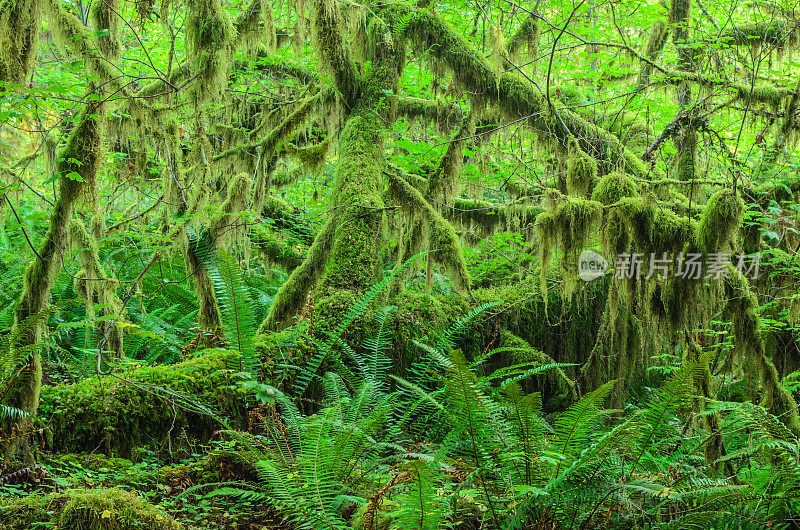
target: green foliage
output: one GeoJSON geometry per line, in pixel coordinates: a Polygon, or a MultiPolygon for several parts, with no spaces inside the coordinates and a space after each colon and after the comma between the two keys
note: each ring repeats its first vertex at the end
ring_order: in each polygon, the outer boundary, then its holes
{"type": "Polygon", "coordinates": [[[200,237],[190,234],[190,244],[193,252],[199,257],[213,282],[215,295],[222,317],[223,331],[232,349],[237,350],[240,354],[237,365],[228,368],[255,376],[260,370],[260,361],[252,344],[256,329],[252,307],[243,277],[242,270],[232,254],[224,250],[216,250],[211,246],[208,232],[204,232],[200,237]]]}
{"type": "Polygon", "coordinates": [[[39,527],[190,527],[339,528],[702,528],[783,527],[798,519],[798,420],[800,232],[798,29],[790,4],[680,1],[624,6],[600,3],[515,5],[458,0],[360,4],[341,0],[231,3],[214,0],[65,3],[61,0],[0,0],[0,440],[4,451],[0,485],[0,526],[39,527]],[[760,268],[692,279],[675,276],[678,253],[723,258],[741,252],[761,256],[760,268]],[[592,281],[578,274],[578,253],[601,248],[611,271],[592,281]],[[617,258],[629,253],[642,258],[639,279],[618,275],[617,258]],[[665,253],[673,266],[665,276],[651,269],[665,253]],[[421,268],[402,263],[421,251],[428,258],[421,268]]]}

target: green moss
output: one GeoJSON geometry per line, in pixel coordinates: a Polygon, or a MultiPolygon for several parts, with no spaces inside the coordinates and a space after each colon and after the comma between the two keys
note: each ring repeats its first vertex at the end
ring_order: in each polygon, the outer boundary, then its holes
{"type": "Polygon", "coordinates": [[[98,33],[98,43],[103,54],[112,62],[118,58],[120,47],[119,25],[121,12],[120,7],[119,0],[105,0],[98,2],[93,2],[89,9],[89,13],[92,24],[92,29],[98,33]]]}
{"type": "MultiPolygon", "coordinates": [[[[74,280],[74,285],[77,292],[82,295],[85,302],[89,320],[100,316],[99,336],[108,338],[105,350],[115,356],[121,356],[124,351],[124,335],[122,323],[124,318],[122,314],[122,302],[116,294],[118,282],[108,276],[100,260],[98,244],[93,234],[89,233],[82,221],[78,219],[72,219],[70,227],[70,242],[77,255],[82,268],[74,280]],[[99,308],[99,313],[95,315],[95,307],[99,308]]],[[[94,323],[87,328],[87,346],[91,345],[88,339],[93,333],[94,323]]]]}
{"type": "Polygon", "coordinates": [[[423,120],[434,123],[439,127],[440,133],[457,126],[462,122],[465,112],[459,105],[451,103],[449,104],[444,102],[440,99],[427,99],[408,97],[397,97],[397,115],[404,116],[410,120],[423,120]]]}
{"type": "Polygon", "coordinates": [[[0,529],[23,529],[34,528],[38,524],[51,522],[53,508],[63,508],[63,501],[58,501],[49,496],[40,494],[36,494],[19,497],[6,497],[0,498],[0,529]]]}
{"type": "Polygon", "coordinates": [[[402,32],[402,37],[415,45],[420,52],[424,52],[451,71],[456,83],[468,93],[474,108],[482,108],[489,104],[495,105],[502,115],[509,120],[527,119],[528,124],[544,137],[557,138],[564,144],[572,137],[580,138],[583,151],[602,153],[607,165],[624,165],[625,170],[640,178],[650,174],[650,168],[634,153],[621,144],[618,138],[567,109],[558,109],[558,117],[549,109],[542,94],[528,81],[515,73],[510,72],[496,73],[495,69],[474,46],[459,36],[459,32],[454,30],[432,13],[408,7],[394,30],[402,32]]]}
{"type": "Polygon", "coordinates": [[[178,449],[183,431],[191,433],[193,440],[207,440],[221,426],[213,417],[188,411],[180,406],[188,404],[187,398],[178,398],[174,410],[169,399],[152,394],[167,395],[156,387],[163,387],[207,404],[235,421],[243,416],[241,408],[242,404],[228,387],[229,383],[225,362],[238,353],[224,350],[209,350],[198,357],[172,366],[142,366],[128,369],[121,376],[133,383],[125,383],[110,376],[86,379],[75,384],[43,387],[41,401],[41,419],[46,428],[47,447],[55,451],[70,452],[99,448],[111,455],[128,456],[138,446],[150,446],[157,450],[178,449]]]}
{"type": "Polygon", "coordinates": [[[706,204],[698,227],[697,238],[700,248],[707,253],[730,251],[738,246],[737,238],[745,208],[744,202],[732,189],[723,189],[713,195],[706,204]]]}
{"type": "MultiPolygon", "coordinates": [[[[650,29],[648,40],[644,48],[643,53],[644,57],[653,60],[658,59],[663,49],[666,44],[669,33],[669,27],[664,19],[660,17],[653,23],[650,29]]],[[[649,83],[653,67],[643,60],[637,83],[640,90],[646,90],[649,83]]]]}
{"type": "Polygon", "coordinates": [[[573,141],[570,146],[568,154],[566,182],[567,182],[567,190],[570,195],[582,197],[589,197],[597,181],[598,169],[596,161],[577,146],[577,141],[573,141]]]}
{"type": "Polygon", "coordinates": [[[390,196],[412,219],[417,216],[421,219],[423,228],[421,237],[430,252],[427,259],[432,259],[444,266],[456,290],[462,292],[468,292],[470,288],[470,279],[460,242],[452,225],[441,216],[422,195],[418,190],[409,184],[401,177],[393,174],[390,179],[390,196]]]}
{"type": "Polygon", "coordinates": [[[301,147],[287,146],[287,155],[295,156],[306,171],[313,172],[319,172],[322,168],[325,162],[327,153],[331,143],[328,139],[313,145],[301,147]]]}
{"type": "Polygon", "coordinates": [[[474,115],[470,112],[465,118],[460,128],[448,144],[446,150],[437,167],[428,179],[427,196],[446,202],[453,198],[457,192],[459,173],[464,157],[464,149],[469,139],[474,136],[476,123],[474,115]]]}
{"type": "Polygon", "coordinates": [[[611,205],[626,197],[634,197],[638,195],[638,187],[635,181],[628,175],[624,173],[612,172],[602,177],[592,194],[592,200],[597,201],[605,205],[611,205]]]}
{"type": "Polygon", "coordinates": [[[290,319],[306,302],[307,295],[322,272],[333,240],[336,224],[332,215],[317,235],[307,253],[303,262],[293,270],[287,281],[281,285],[270,307],[269,313],[259,329],[260,333],[272,331],[289,324],[290,319]]]}
{"type": "Polygon", "coordinates": [[[761,405],[778,418],[796,435],[800,432],[800,417],[797,410],[797,404],[791,393],[782,385],[775,365],[767,356],[761,330],[761,322],[758,312],[758,301],[755,294],[751,290],[747,278],[730,266],[730,270],[724,281],[725,293],[727,301],[724,314],[733,321],[736,354],[755,369],[751,373],[760,375],[754,379],[761,382],[761,405]]]}
{"type": "Polygon", "coordinates": [[[133,467],[133,463],[129,460],[123,458],[109,457],[100,453],[68,453],[55,456],[54,459],[64,464],[79,466],[82,468],[94,471],[101,469],[107,469],[116,472],[127,472],[133,467]]]}
{"type": "Polygon", "coordinates": [[[675,143],[678,151],[674,163],[675,178],[680,181],[691,181],[696,179],[699,173],[698,168],[698,139],[696,130],[688,126],[683,126],[675,138],[675,143]]]}
{"type": "Polygon", "coordinates": [[[768,105],[773,109],[777,109],[785,97],[789,95],[786,90],[767,83],[759,83],[753,86],[748,83],[743,84],[733,84],[732,87],[739,98],[744,101],[752,100],[756,102],[768,105]]]}
{"type": "Polygon", "coordinates": [[[619,231],[615,234],[607,234],[604,238],[606,250],[610,252],[619,250],[625,246],[620,238],[626,239],[637,252],[660,254],[664,252],[673,253],[681,251],[686,243],[692,240],[694,233],[694,225],[689,217],[682,217],[667,209],[661,207],[650,197],[639,197],[623,198],[616,203],[614,210],[623,222],[623,231],[619,231]]]}
{"type": "Polygon", "coordinates": [[[35,61],[42,11],[40,2],[36,0],[1,0],[0,5],[0,86],[9,83],[25,84],[35,61]]]}
{"type": "Polygon", "coordinates": [[[277,40],[272,7],[262,0],[251,0],[246,9],[240,12],[233,23],[236,37],[235,49],[239,50],[243,49],[246,55],[250,56],[259,49],[259,45],[264,42],[263,50],[270,54],[274,53],[277,44],[277,40]]]}
{"type": "Polygon", "coordinates": [[[577,261],[579,252],[583,250],[599,223],[603,212],[603,206],[598,202],[570,197],[556,197],[554,201],[548,206],[546,211],[539,215],[536,220],[536,225],[540,235],[542,263],[541,275],[542,291],[547,292],[546,285],[549,261],[554,250],[560,250],[562,254],[561,263],[564,274],[564,292],[567,297],[575,288],[578,269],[577,261]]]}
{"type": "Polygon", "coordinates": [[[383,197],[384,179],[381,169],[383,158],[383,146],[382,123],[379,117],[370,110],[350,116],[341,132],[339,142],[339,159],[333,193],[333,201],[336,211],[335,234],[322,279],[322,289],[344,289],[362,293],[379,278],[382,272],[381,252],[385,241],[385,218],[383,197]]]}
{"type": "MultiPolygon", "coordinates": [[[[78,117],[77,123],[60,153],[57,169],[59,173],[59,196],[52,210],[48,231],[38,249],[38,259],[32,261],[25,272],[22,292],[15,308],[12,334],[18,332],[27,319],[42,313],[49,303],[51,290],[61,270],[68,239],[68,231],[73,208],[80,197],[87,189],[91,189],[104,156],[100,121],[94,112],[102,110],[90,105],[78,117]]],[[[15,380],[5,381],[9,390],[4,403],[34,414],[39,403],[39,392],[41,385],[41,359],[36,349],[30,358],[26,349],[41,343],[42,321],[35,318],[31,325],[26,325],[17,340],[17,351],[13,351],[12,355],[26,358],[26,367],[20,370],[15,380]]],[[[5,448],[12,455],[22,441],[18,438],[5,448]]],[[[30,420],[26,416],[17,422],[20,429],[24,431],[30,420]]]]}
{"type": "Polygon", "coordinates": [[[449,219],[455,221],[459,221],[462,226],[472,230],[479,227],[484,234],[491,233],[505,218],[504,211],[495,204],[485,201],[475,199],[455,198],[448,206],[443,209],[443,215],[449,219]]]}
{"type": "Polygon", "coordinates": [[[721,36],[720,42],[727,45],[736,46],[753,47],[766,46],[782,48],[788,44],[795,44],[797,39],[796,30],[790,23],[782,20],[772,20],[767,22],[761,22],[736,26],[729,29],[721,36]]]}
{"type": "Polygon", "coordinates": [[[0,500],[0,528],[33,528],[39,526],[65,528],[80,530],[129,530],[138,529],[155,530],[178,529],[183,527],[163,510],[148,503],[143,499],[132,493],[118,489],[108,488],[100,488],[91,490],[73,489],[48,495],[36,494],[24,497],[0,500]]]}
{"type": "Polygon", "coordinates": [[[534,13],[529,13],[523,20],[517,30],[506,43],[506,50],[508,54],[515,62],[519,62],[520,51],[525,47],[529,56],[535,56],[538,49],[540,35],[539,28],[539,19],[534,13]]]}
{"type": "Polygon", "coordinates": [[[391,300],[398,307],[392,322],[394,327],[394,349],[400,362],[398,364],[404,367],[412,362],[416,354],[412,341],[421,340],[451,320],[459,311],[452,311],[453,304],[444,304],[440,299],[428,294],[422,293],[404,292],[391,300]],[[452,314],[448,315],[447,309],[451,310],[452,314]]]}
{"type": "Polygon", "coordinates": [[[193,83],[193,90],[199,102],[220,94],[227,82],[232,52],[232,45],[236,36],[233,22],[226,10],[222,9],[220,0],[192,0],[187,7],[186,28],[186,43],[191,73],[199,78],[193,83]]]}
{"type": "Polygon", "coordinates": [[[302,211],[292,206],[288,202],[276,195],[269,194],[264,197],[263,205],[260,214],[262,218],[271,219],[276,229],[290,231],[292,235],[310,246],[314,239],[314,234],[306,218],[302,215],[302,211]]]}
{"type": "Polygon", "coordinates": [[[332,72],[335,85],[341,94],[347,107],[354,108],[361,94],[362,85],[358,70],[350,52],[350,47],[345,44],[344,36],[342,30],[343,24],[339,4],[334,2],[311,2],[312,36],[323,70],[332,72]]]}
{"type": "Polygon", "coordinates": [[[296,268],[300,266],[305,258],[302,252],[287,240],[272,232],[261,225],[255,225],[251,228],[250,235],[250,240],[267,259],[270,263],[283,267],[287,272],[291,272],[296,268]]]}

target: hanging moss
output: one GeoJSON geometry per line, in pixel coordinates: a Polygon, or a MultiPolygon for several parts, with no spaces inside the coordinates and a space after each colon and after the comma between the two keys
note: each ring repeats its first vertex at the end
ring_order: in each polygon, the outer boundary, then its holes
{"type": "Polygon", "coordinates": [[[347,107],[351,108],[355,106],[361,91],[361,83],[357,68],[346,44],[342,32],[342,15],[340,11],[338,2],[326,1],[312,2],[312,36],[314,40],[315,48],[318,52],[323,70],[332,72],[335,84],[342,96],[347,107]]]}
{"type": "MultiPolygon", "coordinates": [[[[70,226],[69,236],[71,246],[78,256],[78,260],[82,267],[74,281],[76,291],[83,296],[87,309],[87,315],[90,319],[98,317],[100,322],[99,331],[96,342],[108,337],[104,350],[114,356],[122,356],[124,351],[124,342],[122,306],[122,302],[116,294],[118,282],[108,276],[100,260],[99,251],[96,239],[79,219],[73,219],[70,226]],[[99,313],[95,315],[95,307],[99,307],[99,313]]],[[[87,332],[87,337],[91,335],[93,327],[88,327],[87,332]]]]}
{"type": "Polygon", "coordinates": [[[301,147],[287,146],[287,154],[296,157],[302,166],[307,172],[318,173],[324,165],[330,145],[330,140],[325,140],[313,145],[301,147]]]}
{"type": "Polygon", "coordinates": [[[757,313],[758,303],[755,295],[752,291],[745,276],[731,266],[729,272],[724,281],[727,304],[724,312],[733,322],[736,352],[740,358],[746,360],[759,376],[756,380],[761,381],[761,397],[760,404],[772,414],[779,418],[795,435],[800,434],[800,417],[798,417],[797,404],[792,396],[781,384],[776,367],[767,356],[760,328],[760,319],[757,313]]]}
{"type": "Polygon", "coordinates": [[[465,118],[454,138],[448,143],[447,148],[437,167],[428,179],[427,196],[431,197],[444,202],[448,202],[458,193],[457,184],[459,173],[464,157],[464,150],[468,141],[475,133],[475,116],[470,112],[465,118]]]}
{"type": "Polygon", "coordinates": [[[40,0],[1,0],[0,5],[0,86],[6,83],[26,84],[27,80],[34,63],[39,36],[39,29],[42,11],[40,0]]]}
{"type": "MultiPolygon", "coordinates": [[[[691,219],[679,216],[672,211],[660,207],[651,197],[640,197],[624,198],[617,202],[614,210],[623,222],[624,232],[617,233],[631,244],[631,248],[638,252],[662,254],[663,252],[674,253],[683,250],[685,244],[693,239],[695,229],[691,219]]],[[[608,251],[621,248],[610,235],[604,237],[608,251]]]]}
{"type": "Polygon", "coordinates": [[[273,173],[271,177],[271,187],[276,189],[288,186],[296,182],[306,175],[306,174],[302,167],[297,167],[289,170],[278,170],[273,173]]]}
{"type": "Polygon", "coordinates": [[[638,195],[638,187],[635,181],[625,173],[613,172],[602,177],[592,193],[591,198],[605,205],[610,205],[615,203],[624,198],[630,197],[634,197],[638,195]]]}
{"type": "Polygon", "coordinates": [[[232,45],[236,36],[234,25],[227,11],[222,9],[220,0],[191,0],[187,6],[186,29],[185,39],[191,75],[197,76],[193,89],[199,102],[220,94],[227,83],[228,75],[232,53],[232,45]]]}
{"type": "Polygon", "coordinates": [[[98,41],[101,51],[111,62],[115,62],[119,56],[120,44],[119,26],[121,13],[119,0],[102,0],[92,2],[90,8],[89,13],[92,24],[92,29],[98,33],[98,41]]]}
{"type": "Polygon", "coordinates": [[[249,201],[251,181],[250,175],[246,173],[238,173],[229,184],[226,198],[218,208],[217,212],[210,224],[211,236],[217,245],[231,245],[235,243],[247,247],[247,227],[242,215],[245,211],[249,201]]]}
{"type": "Polygon", "coordinates": [[[251,228],[250,237],[251,241],[267,259],[270,263],[283,267],[287,272],[291,272],[296,268],[300,266],[304,260],[304,255],[299,250],[277,235],[271,232],[261,225],[256,225],[251,228]]]}
{"type": "Polygon", "coordinates": [[[759,83],[752,86],[745,84],[740,84],[732,85],[740,99],[744,101],[749,101],[751,100],[768,105],[777,111],[784,98],[788,96],[786,89],[782,89],[771,84],[767,83],[759,83]]]}
{"type": "Polygon", "coordinates": [[[407,7],[402,16],[398,16],[394,30],[402,32],[402,37],[415,44],[418,50],[424,51],[449,69],[452,73],[455,81],[469,93],[473,107],[479,109],[493,103],[507,120],[517,120],[527,117],[527,124],[544,137],[555,137],[565,145],[571,137],[579,138],[582,149],[587,152],[598,152],[609,165],[623,165],[625,170],[638,177],[644,177],[651,173],[649,166],[643,162],[641,158],[621,144],[618,138],[569,110],[559,109],[556,114],[547,104],[543,97],[529,81],[514,73],[506,72],[498,74],[482,54],[445,23],[428,12],[407,7]]]}
{"type": "Polygon", "coordinates": [[[446,103],[439,99],[434,100],[410,97],[397,97],[397,115],[404,116],[410,120],[423,119],[437,125],[440,131],[445,131],[458,126],[462,123],[465,113],[461,106],[454,103],[446,103]]]}
{"type": "Polygon", "coordinates": [[[505,218],[504,209],[495,204],[485,201],[474,199],[455,198],[448,207],[444,208],[442,214],[448,219],[459,222],[462,226],[470,230],[479,229],[481,234],[486,235],[493,232],[505,218]]]}
{"type": "Polygon", "coordinates": [[[576,284],[578,269],[577,261],[579,252],[583,250],[602,217],[603,205],[597,202],[569,197],[556,197],[543,213],[536,218],[536,226],[540,235],[542,263],[541,273],[542,291],[547,292],[546,284],[550,258],[553,250],[560,250],[562,254],[561,263],[564,274],[564,292],[567,297],[572,293],[576,284]]]}
{"type": "Polygon", "coordinates": [[[539,22],[539,17],[533,13],[529,13],[525,17],[515,33],[506,43],[506,50],[510,58],[515,62],[519,62],[520,52],[525,47],[529,56],[535,57],[538,51],[540,35],[539,22]]]}
{"type": "Polygon", "coordinates": [[[196,413],[197,407],[189,405],[188,400],[194,399],[216,411],[222,417],[227,416],[235,422],[244,418],[243,405],[232,390],[226,368],[238,353],[226,350],[208,350],[193,359],[169,366],[139,366],[128,369],[120,375],[133,384],[108,376],[86,379],[71,385],[65,384],[43,388],[40,415],[45,431],[45,447],[58,452],[74,452],[96,447],[109,455],[128,457],[136,447],[148,447],[157,451],[173,451],[185,448],[187,433],[194,444],[198,440],[206,441],[222,426],[213,416],[196,413]],[[187,398],[177,399],[155,387],[161,387],[184,394],[187,398]],[[169,400],[176,400],[178,405],[172,406],[169,400]]]}
{"type": "Polygon", "coordinates": [[[568,150],[567,170],[566,181],[568,194],[585,198],[590,196],[597,180],[598,169],[596,161],[577,146],[577,141],[571,140],[568,150]]]}
{"type": "MultiPolygon", "coordinates": [[[[49,28],[53,33],[55,40],[70,53],[84,61],[89,72],[102,80],[104,90],[121,95],[129,95],[128,87],[129,81],[126,76],[120,76],[118,72],[102,53],[98,53],[100,47],[95,36],[91,34],[78,18],[66,10],[61,0],[40,0],[49,19],[49,28]]],[[[158,112],[143,98],[137,98],[127,97],[125,101],[130,107],[130,113],[136,115],[140,118],[145,115],[152,119],[158,119],[158,112]]]]}
{"type": "MultiPolygon", "coordinates": [[[[658,59],[668,39],[669,29],[664,19],[660,18],[653,23],[650,29],[648,40],[643,50],[642,55],[652,61],[658,59]]],[[[639,90],[646,90],[649,83],[652,72],[652,65],[643,60],[637,82],[639,90]]]]}
{"type": "MultiPolygon", "coordinates": [[[[293,111],[275,127],[269,131],[259,143],[259,147],[262,153],[268,156],[276,152],[278,148],[302,127],[306,123],[306,119],[315,111],[320,104],[327,103],[330,98],[330,94],[324,91],[301,101],[293,111]]],[[[263,129],[267,122],[266,119],[261,126],[251,132],[251,138],[263,129]]]]}
{"type": "Polygon", "coordinates": [[[264,0],[251,0],[246,9],[237,16],[233,23],[236,36],[234,48],[243,51],[246,56],[251,56],[258,49],[260,44],[264,42],[263,50],[270,54],[274,53],[277,43],[274,21],[271,5],[266,4],[264,0]]]}
{"type": "Polygon", "coordinates": [[[726,30],[720,37],[720,42],[725,45],[732,46],[755,47],[766,46],[782,48],[796,45],[798,41],[798,29],[796,24],[793,25],[787,21],[779,20],[774,20],[766,22],[761,22],[732,27],[726,30]]]}
{"type": "Polygon", "coordinates": [[[737,238],[745,208],[744,202],[732,189],[723,189],[714,194],[709,200],[705,206],[698,230],[697,238],[700,248],[706,253],[730,251],[737,247],[737,238]]]}
{"type": "Polygon", "coordinates": [[[301,215],[302,211],[293,207],[287,202],[276,195],[270,194],[265,199],[264,204],[261,210],[261,216],[266,219],[271,219],[276,229],[289,230],[293,236],[310,245],[314,238],[314,233],[309,225],[307,220],[301,215]]]}
{"type": "Polygon", "coordinates": [[[695,180],[698,176],[698,142],[697,133],[693,127],[687,126],[682,126],[675,138],[676,147],[678,151],[675,158],[674,165],[674,170],[677,180],[682,181],[690,181],[695,180]]]}
{"type": "MultiPolygon", "coordinates": [[[[36,260],[32,261],[26,270],[23,282],[23,289],[14,311],[14,330],[19,330],[28,318],[40,314],[49,302],[51,290],[60,272],[68,239],[68,229],[74,205],[87,188],[91,188],[104,157],[100,121],[97,115],[103,109],[90,105],[77,117],[77,122],[59,156],[57,167],[59,175],[59,195],[51,214],[48,231],[39,247],[36,260]]],[[[42,323],[37,321],[32,325],[27,325],[17,342],[18,352],[13,352],[19,363],[25,363],[16,380],[10,381],[6,404],[34,414],[38,406],[42,375],[40,355],[35,350],[29,359],[26,349],[41,343],[42,323]]],[[[13,455],[25,440],[18,438],[6,446],[7,453],[13,455]]],[[[19,420],[17,426],[23,432],[30,420],[26,417],[19,420]]]]}
{"type": "Polygon", "coordinates": [[[428,259],[433,259],[444,266],[456,290],[463,293],[470,291],[470,279],[460,242],[451,224],[446,221],[425,199],[420,192],[410,185],[401,177],[393,174],[390,183],[390,196],[403,210],[412,216],[420,216],[423,222],[422,240],[427,242],[428,249],[431,253],[428,259]]]}

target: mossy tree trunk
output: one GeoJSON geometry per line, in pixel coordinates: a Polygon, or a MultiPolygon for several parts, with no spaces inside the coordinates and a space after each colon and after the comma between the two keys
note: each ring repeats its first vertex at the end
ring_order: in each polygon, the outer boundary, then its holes
{"type": "MultiPolygon", "coordinates": [[[[696,71],[695,54],[695,49],[690,41],[689,27],[691,20],[691,8],[692,0],[672,0],[670,15],[673,42],[678,52],[678,70],[691,73],[696,71]]],[[[696,129],[691,119],[682,122],[675,139],[675,144],[677,151],[675,162],[675,173],[678,180],[689,181],[697,178],[698,137],[696,129]]],[[[680,109],[680,113],[692,113],[692,84],[685,81],[676,86],[676,96],[680,109]]]]}
{"type": "Polygon", "coordinates": [[[12,334],[16,339],[13,345],[17,367],[13,377],[7,384],[3,403],[23,411],[28,415],[15,422],[16,435],[5,448],[5,456],[14,456],[28,440],[24,434],[30,423],[31,417],[37,411],[42,378],[42,362],[38,347],[42,340],[43,324],[41,317],[49,302],[51,291],[63,264],[63,258],[69,239],[68,231],[74,206],[83,193],[92,187],[99,167],[105,157],[102,143],[101,122],[102,105],[89,103],[85,111],[80,114],[64,148],[60,154],[57,169],[60,176],[58,198],[54,205],[47,233],[37,251],[37,256],[26,270],[23,289],[15,309],[12,334]]]}
{"type": "Polygon", "coordinates": [[[327,300],[316,307],[322,313],[345,309],[353,297],[369,288],[382,274],[386,229],[385,203],[382,195],[386,184],[383,172],[384,158],[384,130],[394,117],[394,100],[401,63],[389,39],[384,38],[388,29],[375,19],[368,40],[369,68],[360,69],[353,58],[351,48],[345,44],[343,26],[344,15],[338,2],[314,2],[312,10],[313,34],[323,67],[331,72],[341,99],[342,126],[338,133],[339,160],[337,166],[329,221],[317,236],[303,264],[295,270],[278,292],[261,330],[274,329],[286,324],[313,287],[313,282],[319,277],[318,296],[327,300]]]}

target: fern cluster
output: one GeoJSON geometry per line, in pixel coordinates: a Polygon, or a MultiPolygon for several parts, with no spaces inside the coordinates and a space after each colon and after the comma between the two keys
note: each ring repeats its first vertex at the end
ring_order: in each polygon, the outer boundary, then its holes
{"type": "Polygon", "coordinates": [[[550,416],[543,413],[540,394],[523,392],[520,380],[565,365],[526,363],[487,372],[488,360],[504,349],[490,350],[470,360],[458,349],[459,339],[493,305],[479,306],[418,347],[419,357],[401,378],[390,363],[392,305],[374,311],[374,330],[361,344],[350,346],[340,338],[347,325],[374,300],[381,283],[355,304],[305,367],[304,375],[285,393],[273,387],[261,395],[272,414],[265,414],[261,432],[229,432],[236,445],[235,455],[258,472],[258,482],[218,484],[209,494],[266,502],[299,528],[427,529],[442,528],[561,528],[702,527],[710,521],[724,522],[722,527],[739,527],[743,520],[780,525],[798,513],[794,495],[800,479],[796,437],[776,418],[757,405],[709,401],[699,414],[695,409],[695,380],[709,364],[707,355],[687,360],[639,407],[623,411],[604,408],[617,382],[611,381],[578,399],[567,410],[550,416]],[[699,427],[698,415],[719,415],[727,453],[716,461],[705,461],[703,449],[713,434],[699,427]],[[296,406],[312,377],[319,377],[325,389],[321,408],[306,416],[296,406]],[[733,476],[718,473],[723,466],[736,470],[733,476]],[[323,364],[334,371],[316,373],[323,364]],[[754,461],[764,467],[751,470],[754,461]]]}

